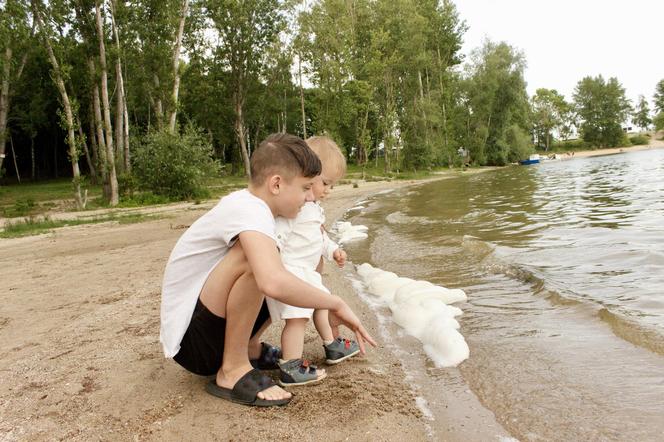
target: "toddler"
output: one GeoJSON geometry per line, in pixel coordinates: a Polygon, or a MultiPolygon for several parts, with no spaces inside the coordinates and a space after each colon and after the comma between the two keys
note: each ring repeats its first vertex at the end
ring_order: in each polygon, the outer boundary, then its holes
{"type": "MultiPolygon", "coordinates": [[[[318,203],[327,196],[335,183],[345,174],[346,164],[344,156],[337,145],[328,137],[317,136],[308,139],[307,144],[320,157],[323,172],[314,180],[312,191],[316,202],[306,202],[295,219],[276,218],[276,231],[282,259],[285,268],[303,280],[329,293],[328,289],[323,286],[321,276],[317,269],[320,265],[322,256],[335,261],[339,267],[343,267],[346,260],[346,253],[329,238],[323,227],[325,219],[323,210],[318,203]]],[[[313,314],[314,324],[323,341],[327,364],[335,364],[345,360],[359,353],[359,347],[356,342],[339,337],[337,327],[333,330],[329,322],[327,310],[316,310],[291,306],[266,297],[272,321],[286,320],[281,339],[282,355],[278,365],[280,369],[279,384],[283,386],[306,385],[326,378],[326,371],[318,368],[302,358],[306,324],[313,314]]]]}

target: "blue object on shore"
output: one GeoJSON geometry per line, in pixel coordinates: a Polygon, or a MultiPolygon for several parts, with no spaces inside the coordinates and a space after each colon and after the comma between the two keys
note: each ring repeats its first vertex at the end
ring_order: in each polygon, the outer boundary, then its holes
{"type": "Polygon", "coordinates": [[[529,159],[520,161],[518,162],[522,165],[527,165],[536,164],[540,163],[540,155],[538,154],[532,154],[534,155],[530,155],[529,159]]]}

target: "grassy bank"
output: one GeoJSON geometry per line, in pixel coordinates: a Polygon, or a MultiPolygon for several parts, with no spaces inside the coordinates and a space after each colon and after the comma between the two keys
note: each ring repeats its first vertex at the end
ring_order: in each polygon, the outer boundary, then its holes
{"type": "Polygon", "coordinates": [[[108,215],[91,218],[86,218],[63,220],[55,220],[51,219],[47,216],[43,217],[30,217],[5,224],[4,230],[0,232],[0,238],[13,238],[47,233],[57,228],[87,224],[95,224],[107,222],[116,222],[120,224],[130,224],[149,220],[153,220],[163,218],[163,215],[149,215],[139,214],[117,215],[112,213],[108,215]]]}

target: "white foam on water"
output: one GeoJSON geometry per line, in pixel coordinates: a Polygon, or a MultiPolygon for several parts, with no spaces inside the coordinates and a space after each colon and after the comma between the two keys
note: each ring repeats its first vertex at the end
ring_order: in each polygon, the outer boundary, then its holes
{"type": "Polygon", "coordinates": [[[418,339],[422,344],[425,352],[438,368],[456,366],[469,357],[469,348],[463,336],[459,331],[460,325],[456,318],[462,314],[462,310],[450,304],[467,300],[467,296],[462,290],[445,288],[426,281],[418,281],[401,277],[392,272],[388,272],[365,263],[355,268],[361,279],[366,293],[374,305],[387,305],[392,313],[392,320],[408,334],[418,339]]]}
{"type": "Polygon", "coordinates": [[[338,237],[337,242],[340,244],[344,244],[353,241],[364,239],[368,238],[368,227],[361,225],[353,225],[349,222],[338,221],[333,225],[332,230],[336,233],[338,237]]]}

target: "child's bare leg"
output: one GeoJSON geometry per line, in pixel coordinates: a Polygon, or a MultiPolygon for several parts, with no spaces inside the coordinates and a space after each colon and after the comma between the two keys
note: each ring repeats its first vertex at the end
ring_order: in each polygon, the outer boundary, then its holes
{"type": "MultiPolygon", "coordinates": [[[[302,358],[303,354],[304,338],[306,326],[309,318],[291,318],[285,320],[285,325],[281,335],[282,353],[282,358],[281,363],[302,358]]],[[[317,369],[317,378],[322,380],[326,375],[326,371],[323,369],[317,369]]]]}
{"type": "Polygon", "coordinates": [[[315,310],[313,315],[313,319],[315,327],[324,343],[325,344],[330,344],[335,338],[335,336],[338,336],[338,326],[337,329],[337,335],[334,334],[334,330],[330,325],[329,319],[328,310],[315,310]]]}
{"type": "MultiPolygon", "coordinates": [[[[239,379],[253,368],[249,363],[248,346],[255,321],[263,301],[263,295],[258,289],[256,282],[243,250],[238,242],[210,274],[200,294],[200,301],[215,315],[226,318],[226,328],[223,359],[221,367],[217,374],[216,381],[219,386],[226,388],[232,388],[239,379]]],[[[273,386],[257,394],[259,398],[269,400],[290,398],[291,394],[277,386],[273,386]]],[[[260,337],[260,330],[256,337],[260,337]]]]}
{"type": "Polygon", "coordinates": [[[283,360],[289,360],[302,358],[305,331],[308,320],[307,318],[291,318],[285,320],[285,324],[281,335],[282,355],[283,360]]]}

